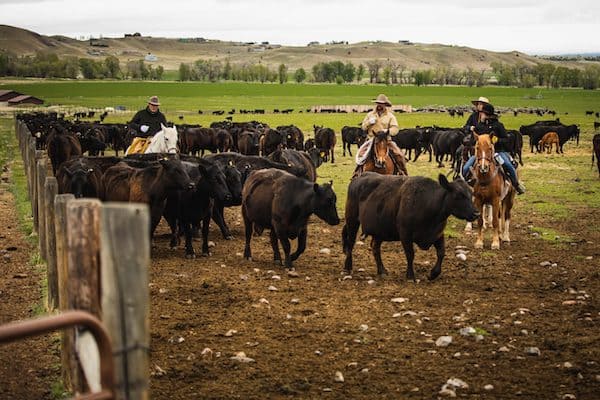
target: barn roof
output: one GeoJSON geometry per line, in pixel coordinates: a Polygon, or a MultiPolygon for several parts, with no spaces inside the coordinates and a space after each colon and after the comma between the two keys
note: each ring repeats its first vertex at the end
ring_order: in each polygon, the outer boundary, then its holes
{"type": "Polygon", "coordinates": [[[18,96],[17,96],[8,100],[8,103],[20,103],[26,100],[36,100],[42,102],[44,101],[34,96],[28,95],[20,95],[18,96]]]}

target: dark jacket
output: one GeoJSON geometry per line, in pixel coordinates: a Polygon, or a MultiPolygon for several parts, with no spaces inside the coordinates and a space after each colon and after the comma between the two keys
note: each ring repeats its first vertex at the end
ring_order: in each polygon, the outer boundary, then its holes
{"type": "Polygon", "coordinates": [[[464,127],[465,132],[469,135],[470,131],[471,126],[475,126],[476,127],[479,122],[479,113],[478,111],[474,111],[469,117],[464,127]]]}
{"type": "Polygon", "coordinates": [[[161,123],[166,126],[167,122],[165,116],[159,110],[155,113],[150,112],[148,108],[138,111],[135,115],[129,124],[129,127],[132,128],[138,132],[137,137],[149,137],[154,135],[161,130],[161,123]],[[140,130],[141,125],[148,125],[149,127],[148,131],[145,133],[140,130]]]}
{"type": "Polygon", "coordinates": [[[509,138],[504,125],[495,118],[488,117],[485,121],[478,123],[474,131],[479,134],[489,134],[498,138],[498,141],[494,144],[495,152],[509,152],[508,147],[509,138]]]}

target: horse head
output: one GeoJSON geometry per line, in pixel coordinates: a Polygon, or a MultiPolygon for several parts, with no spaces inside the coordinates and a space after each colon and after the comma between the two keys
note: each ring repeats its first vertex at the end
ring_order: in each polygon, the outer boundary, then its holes
{"type": "Polygon", "coordinates": [[[476,169],[477,173],[484,176],[489,174],[495,169],[494,158],[495,150],[489,134],[479,134],[474,133],[473,135],[476,141],[475,146],[476,165],[476,169]]]}
{"type": "Polygon", "coordinates": [[[151,142],[146,151],[146,153],[177,153],[178,132],[175,126],[171,127],[168,127],[161,124],[161,131],[157,132],[152,139],[151,142]]]}
{"type": "Polygon", "coordinates": [[[387,155],[388,155],[388,133],[384,131],[379,131],[381,132],[376,133],[374,138],[373,145],[373,153],[375,161],[375,166],[378,168],[384,168],[387,155]]]}

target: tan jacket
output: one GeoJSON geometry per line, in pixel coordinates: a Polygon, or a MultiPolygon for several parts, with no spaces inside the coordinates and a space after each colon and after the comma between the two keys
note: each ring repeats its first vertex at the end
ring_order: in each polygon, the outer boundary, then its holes
{"type": "Polygon", "coordinates": [[[397,119],[388,107],[385,111],[380,117],[375,110],[369,112],[365,117],[362,123],[362,129],[367,131],[369,137],[373,137],[375,133],[379,132],[383,130],[388,130],[389,134],[393,135],[397,134],[399,129],[397,119]],[[375,124],[371,125],[369,123],[371,116],[376,118],[375,124]]]}

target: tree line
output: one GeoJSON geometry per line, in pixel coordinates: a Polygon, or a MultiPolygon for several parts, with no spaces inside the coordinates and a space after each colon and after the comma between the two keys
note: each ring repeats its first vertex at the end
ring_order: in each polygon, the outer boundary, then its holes
{"type": "Polygon", "coordinates": [[[34,55],[17,56],[9,52],[0,51],[0,76],[30,77],[43,78],[65,78],[76,79],[81,76],[86,79],[129,79],[152,80],[163,80],[164,68],[160,66],[155,67],[140,60],[128,61],[122,69],[118,58],[114,56],[108,56],[102,60],[97,60],[72,56],[59,58],[56,54],[38,52],[34,55]]]}

